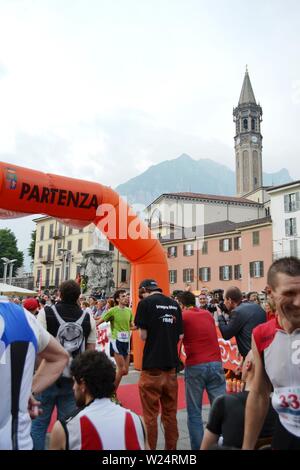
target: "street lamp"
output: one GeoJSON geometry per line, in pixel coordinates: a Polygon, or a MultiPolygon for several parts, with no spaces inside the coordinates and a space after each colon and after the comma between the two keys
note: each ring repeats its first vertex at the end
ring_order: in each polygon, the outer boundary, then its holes
{"type": "MultiPolygon", "coordinates": [[[[69,266],[72,252],[71,251],[67,249],[61,248],[59,250],[62,255],[62,282],[66,280],[66,269],[67,261],[69,262],[69,266]]],[[[70,266],[69,267],[70,269],[70,266]]]]}
{"type": "Polygon", "coordinates": [[[4,263],[3,262],[4,267],[3,282],[6,283],[7,273],[7,268],[10,261],[8,258],[4,257],[1,258],[1,259],[4,263]]]}
{"type": "Polygon", "coordinates": [[[1,259],[4,263],[4,269],[3,280],[5,284],[7,280],[7,271],[8,265],[10,265],[9,276],[9,284],[13,283],[12,282],[12,278],[13,264],[18,260],[16,259],[11,260],[5,257],[2,257],[1,259]]]}
{"type": "Polygon", "coordinates": [[[9,279],[9,283],[11,286],[12,282],[12,278],[13,268],[13,264],[18,260],[16,259],[12,259],[14,260],[10,260],[9,265],[10,263],[9,279]]]}

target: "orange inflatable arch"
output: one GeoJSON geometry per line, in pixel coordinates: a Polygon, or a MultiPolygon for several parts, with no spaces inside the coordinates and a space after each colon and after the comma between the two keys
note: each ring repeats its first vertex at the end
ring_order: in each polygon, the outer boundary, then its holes
{"type": "MultiPolygon", "coordinates": [[[[160,242],[151,233],[147,226],[136,216],[125,202],[117,193],[110,188],[97,183],[50,174],[0,162],[0,218],[12,218],[25,216],[29,214],[44,214],[58,219],[67,225],[81,228],[93,222],[102,231],[113,244],[131,263],[131,279],[133,308],[134,312],[138,302],[138,285],[144,278],[155,278],[165,294],[169,295],[168,270],[166,257],[160,242]]],[[[141,364],[143,345],[137,332],[133,332],[134,367],[141,370],[141,364]]]]}

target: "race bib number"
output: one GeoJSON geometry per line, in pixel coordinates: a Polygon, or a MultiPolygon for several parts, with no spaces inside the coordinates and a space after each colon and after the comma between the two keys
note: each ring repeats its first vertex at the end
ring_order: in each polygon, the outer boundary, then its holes
{"type": "Polygon", "coordinates": [[[117,340],[123,342],[128,342],[130,337],[130,336],[129,332],[123,331],[122,332],[118,332],[117,335],[117,340]]]}
{"type": "Polygon", "coordinates": [[[297,436],[300,437],[300,387],[281,387],[274,390],[272,399],[272,403],[274,408],[278,413],[282,424],[288,431],[297,436]]]}

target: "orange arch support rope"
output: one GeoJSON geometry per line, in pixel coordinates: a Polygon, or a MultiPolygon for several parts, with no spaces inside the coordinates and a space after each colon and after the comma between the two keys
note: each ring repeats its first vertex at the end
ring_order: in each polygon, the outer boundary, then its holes
{"type": "MultiPolygon", "coordinates": [[[[94,223],[114,245],[131,263],[131,279],[133,306],[134,313],[138,302],[138,286],[141,280],[148,278],[155,278],[165,294],[169,295],[168,270],[166,256],[160,243],[151,233],[147,226],[135,215],[127,204],[110,188],[97,183],[50,174],[0,162],[0,218],[11,218],[20,217],[30,214],[43,214],[57,218],[65,224],[79,228],[94,223]]],[[[141,369],[141,363],[143,346],[137,332],[133,332],[133,341],[134,364],[137,369],[141,369]]]]}

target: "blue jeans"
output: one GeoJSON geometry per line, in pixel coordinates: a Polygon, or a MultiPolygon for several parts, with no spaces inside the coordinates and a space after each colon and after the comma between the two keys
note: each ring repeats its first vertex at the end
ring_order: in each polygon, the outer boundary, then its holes
{"type": "Polygon", "coordinates": [[[199,450],[202,442],[203,436],[202,406],[203,392],[205,388],[208,394],[209,400],[211,404],[216,397],[225,393],[226,391],[226,385],[223,367],[221,362],[209,362],[191,366],[185,366],[185,386],[188,421],[188,428],[190,437],[191,449],[194,450],[199,450]]]}
{"type": "Polygon", "coordinates": [[[44,450],[46,433],[51,420],[51,416],[55,406],[57,407],[58,419],[63,419],[66,417],[71,415],[76,409],[76,405],[73,392],[73,381],[68,379],[60,378],[57,382],[45,390],[41,394],[36,395],[36,399],[41,402],[40,406],[43,410],[43,414],[39,416],[32,421],[31,435],[33,440],[34,450],[44,450]]]}

